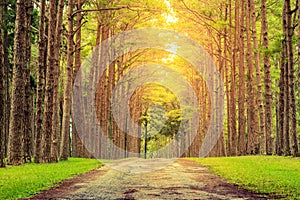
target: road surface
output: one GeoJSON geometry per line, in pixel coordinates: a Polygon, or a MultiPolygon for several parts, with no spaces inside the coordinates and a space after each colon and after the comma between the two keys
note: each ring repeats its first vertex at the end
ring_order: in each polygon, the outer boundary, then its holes
{"type": "Polygon", "coordinates": [[[141,159],[133,158],[104,164],[105,166],[93,171],[62,183],[60,187],[46,191],[32,198],[33,199],[58,199],[62,200],[69,199],[156,199],[211,199],[215,200],[224,199],[232,200],[253,199],[269,199],[265,195],[261,195],[241,189],[227,183],[219,177],[209,172],[207,168],[200,165],[193,161],[186,159],[178,159],[174,160],[166,159],[141,159]]]}

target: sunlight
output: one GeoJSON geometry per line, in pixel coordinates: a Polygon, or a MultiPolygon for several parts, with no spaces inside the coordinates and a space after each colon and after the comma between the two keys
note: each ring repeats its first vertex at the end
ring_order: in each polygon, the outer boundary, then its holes
{"type": "MultiPolygon", "coordinates": [[[[161,15],[165,18],[167,26],[168,25],[173,24],[178,22],[179,18],[176,17],[176,14],[171,6],[171,4],[169,0],[164,0],[164,2],[167,8],[168,12],[161,15]]],[[[167,44],[168,48],[168,50],[174,54],[170,54],[167,58],[162,58],[162,61],[167,64],[174,62],[174,58],[175,60],[177,50],[179,47],[172,43],[171,44],[167,44]]]]}
{"type": "Polygon", "coordinates": [[[176,14],[171,6],[171,4],[169,0],[164,0],[165,5],[167,6],[168,12],[169,13],[165,13],[161,15],[166,19],[166,24],[168,24],[168,25],[173,23],[177,23],[179,19],[179,18],[176,17],[176,14]]]}
{"type": "Polygon", "coordinates": [[[169,48],[165,49],[168,50],[171,54],[167,57],[169,58],[162,58],[162,61],[167,64],[169,64],[173,62],[174,62],[175,56],[176,58],[177,49],[180,48],[180,47],[173,43],[169,43],[171,44],[167,44],[165,45],[169,48]]]}
{"type": "Polygon", "coordinates": [[[178,48],[179,50],[180,47],[174,43],[169,44],[165,45],[169,47],[170,48],[166,49],[173,53],[176,54],[178,48]]]}
{"type": "Polygon", "coordinates": [[[167,64],[173,63],[176,56],[175,54],[170,54],[168,58],[162,58],[162,61],[167,64]]]}

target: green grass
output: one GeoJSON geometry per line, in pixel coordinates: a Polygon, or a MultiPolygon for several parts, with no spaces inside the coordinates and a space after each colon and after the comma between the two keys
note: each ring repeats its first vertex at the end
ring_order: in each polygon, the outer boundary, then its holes
{"type": "Polygon", "coordinates": [[[100,166],[100,162],[98,160],[88,159],[71,158],[67,161],[62,161],[58,163],[48,164],[26,164],[23,166],[9,166],[6,168],[0,168],[0,199],[9,199],[26,198],[38,193],[39,191],[47,189],[57,185],[57,183],[61,181],[74,176],[91,170],[100,166]]]}
{"type": "Polygon", "coordinates": [[[286,197],[286,199],[300,199],[300,159],[296,158],[271,156],[246,156],[244,157],[237,157],[215,158],[207,158],[203,159],[191,158],[194,160],[208,167],[213,172],[228,180],[228,182],[236,184],[246,189],[261,193],[267,193],[286,197]]]}

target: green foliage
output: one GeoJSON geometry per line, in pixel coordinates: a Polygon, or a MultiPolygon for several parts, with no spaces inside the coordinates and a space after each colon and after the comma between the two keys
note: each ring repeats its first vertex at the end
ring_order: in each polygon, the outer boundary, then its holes
{"type": "Polygon", "coordinates": [[[35,164],[33,163],[22,166],[9,166],[5,168],[0,169],[0,199],[9,199],[26,198],[38,193],[39,191],[43,190],[48,189],[54,186],[59,182],[66,179],[99,167],[100,163],[99,161],[90,159],[85,159],[71,158],[67,161],[63,161],[58,163],[48,164],[35,164]]]}
{"type": "Polygon", "coordinates": [[[180,125],[182,121],[183,120],[182,115],[183,110],[181,109],[174,109],[170,111],[167,114],[168,119],[167,120],[163,128],[161,129],[160,134],[165,135],[165,136],[173,138],[177,133],[179,129],[180,125]]]}
{"type": "Polygon", "coordinates": [[[300,159],[296,158],[272,156],[251,156],[246,157],[237,157],[217,158],[193,159],[202,164],[209,167],[211,171],[227,179],[231,183],[237,184],[242,187],[246,189],[261,193],[265,193],[277,195],[286,197],[286,199],[298,199],[300,196],[300,159]]]}

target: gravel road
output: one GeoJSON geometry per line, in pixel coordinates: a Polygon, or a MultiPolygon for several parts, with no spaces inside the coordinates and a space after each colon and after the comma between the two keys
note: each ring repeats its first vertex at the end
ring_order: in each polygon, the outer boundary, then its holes
{"type": "Polygon", "coordinates": [[[223,199],[233,200],[244,199],[268,199],[267,197],[244,190],[227,183],[219,177],[211,173],[204,167],[191,160],[185,159],[169,160],[171,159],[140,159],[135,158],[107,163],[102,167],[89,173],[77,177],[62,183],[60,187],[46,191],[32,198],[33,199],[58,199],[62,200],[69,199],[143,199],[210,199],[216,200],[223,199]]]}

